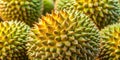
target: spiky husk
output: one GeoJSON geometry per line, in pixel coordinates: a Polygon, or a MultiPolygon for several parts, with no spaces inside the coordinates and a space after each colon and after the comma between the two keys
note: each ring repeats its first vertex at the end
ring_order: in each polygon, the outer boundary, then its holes
{"type": "Polygon", "coordinates": [[[43,12],[44,16],[46,13],[51,13],[51,12],[54,8],[54,1],[52,0],[43,0],[44,9],[43,12]]]}
{"type": "Polygon", "coordinates": [[[85,14],[90,17],[99,28],[100,29],[104,28],[105,26],[113,24],[117,22],[119,22],[120,10],[120,6],[118,0],[76,0],[76,1],[72,3],[66,4],[62,7],[60,8],[63,9],[67,9],[67,10],[69,9],[73,9],[81,11],[85,14]]]}
{"type": "Polygon", "coordinates": [[[37,21],[38,21],[38,17],[40,16],[42,7],[42,0],[0,0],[0,15],[3,20],[16,20],[23,21],[29,25],[32,26],[33,23],[37,21]]]}
{"type": "Polygon", "coordinates": [[[101,39],[101,51],[99,55],[99,60],[120,60],[120,23],[116,23],[118,24],[114,24],[104,28],[105,29],[100,30],[102,31],[100,32],[103,39],[102,41],[101,39]]]}
{"type": "Polygon", "coordinates": [[[28,58],[28,56],[26,54],[26,48],[25,50],[26,46],[25,45],[27,40],[28,40],[27,36],[28,38],[28,33],[30,29],[29,30],[29,26],[25,25],[26,24],[21,22],[15,21],[6,21],[4,22],[0,22],[0,60],[27,60],[28,58]]]}
{"type": "Polygon", "coordinates": [[[91,18],[100,29],[101,29],[108,25],[115,23],[119,21],[120,12],[120,8],[119,5],[118,0],[76,0],[76,4],[74,5],[78,8],[75,8],[81,11],[82,11],[91,18]]]}
{"type": "Polygon", "coordinates": [[[68,11],[52,12],[52,14],[48,14],[45,16],[43,16],[39,22],[40,23],[36,23],[32,29],[31,29],[33,33],[29,34],[31,35],[31,40],[29,40],[27,45],[29,50],[28,51],[29,58],[32,60],[94,60],[97,55],[97,54],[99,50],[99,34],[98,29],[95,25],[88,17],[81,13],[80,13],[76,10],[70,10],[68,11]]]}
{"type": "Polygon", "coordinates": [[[64,8],[69,10],[70,8],[70,7],[74,6],[72,5],[75,0],[56,0],[55,5],[55,9],[58,10],[64,9],[64,8]]]}

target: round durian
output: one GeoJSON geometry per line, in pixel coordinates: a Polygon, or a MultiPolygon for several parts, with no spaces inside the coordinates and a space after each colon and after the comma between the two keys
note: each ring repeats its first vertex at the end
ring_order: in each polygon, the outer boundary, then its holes
{"type": "Polygon", "coordinates": [[[33,23],[37,21],[38,21],[38,17],[40,16],[42,7],[42,0],[0,0],[0,15],[3,20],[16,20],[23,21],[27,24],[31,26],[32,26],[33,23]]]}
{"type": "Polygon", "coordinates": [[[76,10],[67,10],[67,12],[64,10],[60,10],[62,11],[55,11],[51,13],[53,14],[47,14],[46,16],[42,16],[42,17],[39,22],[35,24],[33,28],[31,30],[32,32],[30,34],[30,39],[27,44],[28,53],[27,54],[29,55],[29,59],[34,60],[94,60],[97,55],[98,55],[99,49],[99,38],[100,40],[99,34],[99,30],[95,25],[88,17],[76,10]]]}
{"type": "Polygon", "coordinates": [[[0,60],[28,60],[28,56],[26,55],[27,49],[26,51],[26,46],[25,46],[28,39],[27,36],[28,38],[28,34],[30,30],[29,26],[22,22],[14,21],[3,21],[5,22],[0,22],[0,60]]]}
{"type": "Polygon", "coordinates": [[[101,30],[100,33],[103,39],[101,41],[101,46],[100,51],[101,49],[98,59],[101,60],[120,60],[120,23],[115,23],[117,24],[110,25],[101,30]]]}
{"type": "Polygon", "coordinates": [[[76,7],[74,8],[83,12],[90,17],[99,28],[100,29],[101,29],[108,25],[113,24],[117,22],[119,22],[120,10],[119,4],[118,0],[77,0],[75,1],[75,5],[76,7]]]}
{"type": "Polygon", "coordinates": [[[44,8],[43,12],[44,16],[46,13],[51,13],[51,12],[54,8],[54,1],[52,0],[43,0],[43,10],[44,8]]]}

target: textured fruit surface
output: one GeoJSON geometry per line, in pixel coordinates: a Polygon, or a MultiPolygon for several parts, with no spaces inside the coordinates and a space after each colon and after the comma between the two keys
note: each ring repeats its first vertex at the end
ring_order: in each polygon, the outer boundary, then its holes
{"type": "Polygon", "coordinates": [[[25,25],[25,23],[14,21],[7,21],[3,22],[0,22],[0,60],[27,60],[28,58],[28,56],[26,54],[26,48],[25,50],[26,47],[25,46],[27,39],[28,36],[27,35],[30,29],[29,30],[29,26],[25,25]]]}
{"type": "Polygon", "coordinates": [[[40,23],[36,23],[32,29],[31,29],[33,33],[30,33],[31,38],[30,39],[32,40],[29,40],[27,45],[29,50],[28,51],[29,58],[32,60],[64,60],[94,60],[95,56],[97,56],[97,54],[99,50],[99,34],[98,29],[90,19],[88,19],[88,17],[76,10],[70,10],[68,11],[61,11],[59,12],[55,11],[51,13],[53,14],[48,14],[45,16],[43,16],[39,22],[40,23]]]}
{"type": "Polygon", "coordinates": [[[68,9],[66,10],[70,9],[73,9],[78,10],[82,12],[91,18],[94,22],[99,28],[100,29],[101,29],[108,25],[113,24],[117,22],[119,22],[120,10],[120,5],[118,1],[119,0],[75,0],[75,2],[68,3],[66,4],[62,4],[65,6],[61,6],[60,3],[56,5],[60,6],[61,7],[56,7],[58,10],[63,9],[68,9]]]}
{"type": "Polygon", "coordinates": [[[54,1],[52,0],[43,0],[44,7],[43,14],[45,15],[47,13],[51,13],[51,10],[55,9],[54,8],[54,1]]]}
{"type": "Polygon", "coordinates": [[[76,5],[75,3],[76,9],[77,9],[81,11],[82,11],[92,19],[100,29],[103,28],[103,27],[108,25],[111,24],[115,23],[119,21],[120,12],[118,0],[76,0],[76,5]]]}
{"type": "Polygon", "coordinates": [[[23,21],[29,25],[31,25],[36,21],[38,21],[38,19],[37,19],[40,15],[41,11],[40,11],[42,8],[42,0],[0,0],[0,15],[3,20],[18,20],[23,21]]]}
{"type": "Polygon", "coordinates": [[[101,50],[99,58],[101,60],[120,60],[120,24],[115,24],[111,25],[101,30],[101,35],[103,38],[103,40],[101,40],[101,50]]]}
{"type": "Polygon", "coordinates": [[[55,4],[55,8],[56,10],[60,10],[64,8],[66,9],[70,9],[71,6],[72,8],[72,3],[76,0],[56,0],[55,4]]]}

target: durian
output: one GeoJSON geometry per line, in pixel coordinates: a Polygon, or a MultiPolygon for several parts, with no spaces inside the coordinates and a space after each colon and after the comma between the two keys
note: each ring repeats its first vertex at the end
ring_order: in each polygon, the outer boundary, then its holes
{"type": "Polygon", "coordinates": [[[120,60],[120,23],[115,23],[117,24],[110,25],[101,30],[100,33],[103,39],[101,41],[101,48],[99,49],[101,49],[98,59],[101,60],[120,60]]]}
{"type": "Polygon", "coordinates": [[[30,29],[29,26],[25,25],[25,23],[16,21],[3,21],[5,22],[0,22],[0,60],[28,60],[28,56],[26,54],[26,50],[27,52],[26,47],[25,45],[28,39],[27,36],[28,38],[28,33],[30,29]]]}
{"type": "Polygon", "coordinates": [[[16,20],[23,21],[27,24],[31,26],[32,26],[33,23],[37,21],[38,21],[38,17],[40,16],[42,7],[42,0],[0,0],[0,15],[3,20],[16,20]]]}
{"type": "Polygon", "coordinates": [[[99,34],[99,30],[95,25],[88,17],[76,10],[67,10],[67,12],[64,10],[62,10],[58,12],[56,11],[52,12],[52,14],[47,14],[46,16],[42,16],[42,17],[38,23],[34,24],[34,27],[31,29],[32,33],[30,33],[30,39],[27,44],[28,53],[27,54],[29,55],[29,59],[34,60],[94,60],[97,55],[97,54],[99,51],[99,38],[100,40],[99,34]]]}
{"type": "Polygon", "coordinates": [[[55,9],[54,8],[54,1],[52,0],[43,0],[43,8],[44,8],[43,12],[44,16],[46,13],[51,13],[51,10],[55,9]]]}
{"type": "Polygon", "coordinates": [[[99,28],[100,29],[101,29],[108,25],[113,24],[117,22],[119,22],[120,10],[119,4],[118,0],[76,0],[76,4],[74,5],[78,8],[75,8],[84,12],[84,13],[90,17],[99,28]]]}
{"type": "Polygon", "coordinates": [[[62,9],[66,9],[67,8],[68,10],[69,7],[73,9],[78,10],[82,12],[91,18],[100,30],[106,26],[109,25],[113,24],[117,22],[119,22],[120,10],[120,6],[118,0],[75,0],[75,2],[67,4],[64,4],[64,7],[60,8],[62,9]]]}

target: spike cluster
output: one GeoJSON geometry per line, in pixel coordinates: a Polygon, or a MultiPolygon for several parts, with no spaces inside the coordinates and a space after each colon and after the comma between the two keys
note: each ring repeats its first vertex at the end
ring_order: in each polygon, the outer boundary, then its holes
{"type": "Polygon", "coordinates": [[[70,10],[68,9],[73,8],[74,5],[73,4],[75,0],[56,0],[55,5],[55,9],[57,10],[66,9],[70,10]]]}
{"type": "Polygon", "coordinates": [[[16,20],[23,21],[29,25],[31,26],[35,21],[38,21],[38,17],[40,16],[41,11],[40,11],[42,8],[42,0],[0,0],[0,15],[3,20],[16,20]]]}
{"type": "Polygon", "coordinates": [[[43,16],[39,22],[40,23],[36,23],[32,29],[32,33],[30,33],[31,38],[30,39],[32,40],[29,40],[27,45],[29,50],[28,51],[29,58],[32,60],[94,60],[97,55],[97,54],[99,50],[99,32],[97,28],[91,20],[83,14],[81,13],[79,13],[79,11],[70,10],[68,11],[52,12],[52,14],[48,14],[45,16],[43,16]]]}
{"type": "Polygon", "coordinates": [[[101,50],[99,58],[101,60],[120,60],[120,23],[116,23],[118,24],[114,24],[109,26],[102,30],[101,31],[101,35],[103,38],[103,40],[101,40],[101,50]]]}
{"type": "Polygon", "coordinates": [[[26,24],[25,26],[25,23],[20,22],[16,21],[7,21],[3,22],[0,22],[0,60],[27,60],[28,58],[27,59],[28,56],[26,54],[26,50],[25,47],[26,49],[25,45],[27,40],[28,40],[27,36],[30,29],[29,28],[26,24]]]}

